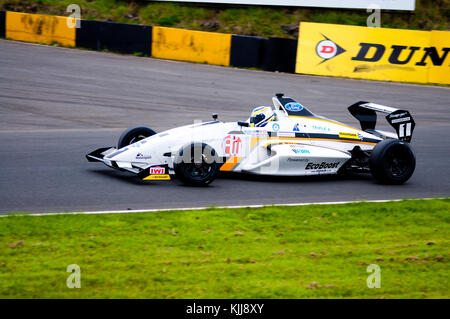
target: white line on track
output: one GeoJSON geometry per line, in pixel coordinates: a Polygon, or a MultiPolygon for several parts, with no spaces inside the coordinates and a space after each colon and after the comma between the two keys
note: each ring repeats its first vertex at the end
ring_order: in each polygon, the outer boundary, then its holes
{"type": "Polygon", "coordinates": [[[357,203],[375,203],[396,202],[406,200],[420,200],[443,199],[447,198],[408,198],[406,199],[397,199],[375,200],[349,201],[327,202],[294,203],[283,204],[249,205],[227,206],[192,207],[190,208],[176,208],[154,209],[130,210],[104,211],[78,212],[47,213],[16,214],[10,214],[0,215],[0,217],[15,216],[43,216],[66,215],[89,215],[112,214],[124,214],[143,213],[177,211],[195,211],[211,209],[228,209],[251,208],[259,208],[275,206],[283,207],[298,206],[321,205],[337,205],[357,203]]]}

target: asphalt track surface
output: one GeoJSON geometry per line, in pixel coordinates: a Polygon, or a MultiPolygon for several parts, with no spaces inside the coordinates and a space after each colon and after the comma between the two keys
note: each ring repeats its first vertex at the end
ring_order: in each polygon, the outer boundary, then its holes
{"type": "MultiPolygon", "coordinates": [[[[450,88],[263,72],[69,49],[0,40],[0,213],[21,212],[53,212],[142,209],[311,202],[432,197],[448,197],[450,193],[450,119],[450,88]],[[207,188],[193,188],[184,186],[178,181],[143,182],[131,175],[113,170],[100,163],[87,163],[85,154],[100,147],[115,145],[122,130],[135,124],[145,124],[158,131],[202,120],[209,120],[211,113],[219,113],[219,119],[229,121],[246,119],[252,107],[270,103],[273,94],[281,91],[297,99],[317,113],[358,127],[357,121],[347,112],[346,107],[356,101],[365,100],[409,110],[414,115],[417,125],[412,144],[417,155],[417,169],[409,182],[401,186],[376,185],[370,176],[303,178],[276,178],[241,176],[222,176],[207,188]]],[[[387,127],[382,118],[378,121],[381,129],[387,127]]]]}

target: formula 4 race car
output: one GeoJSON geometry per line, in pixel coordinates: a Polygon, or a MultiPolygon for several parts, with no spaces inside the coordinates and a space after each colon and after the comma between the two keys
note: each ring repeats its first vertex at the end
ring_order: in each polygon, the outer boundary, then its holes
{"type": "Polygon", "coordinates": [[[415,168],[415,155],[409,144],[415,125],[410,112],[368,102],[357,102],[348,108],[351,114],[357,118],[361,125],[361,130],[343,124],[314,114],[304,106],[292,99],[278,93],[272,100],[275,108],[263,106],[254,109],[249,119],[242,121],[225,123],[217,120],[217,115],[213,113],[213,121],[184,126],[157,133],[150,128],[141,126],[129,128],[120,136],[117,147],[101,148],[85,156],[92,162],[101,162],[113,168],[134,173],[144,180],[170,180],[173,174],[187,184],[200,186],[210,184],[217,176],[219,171],[278,176],[300,176],[356,172],[371,173],[378,182],[390,184],[402,184],[412,176],[415,168]],[[386,119],[395,130],[396,134],[375,129],[377,116],[376,111],[387,114],[386,119]]]}

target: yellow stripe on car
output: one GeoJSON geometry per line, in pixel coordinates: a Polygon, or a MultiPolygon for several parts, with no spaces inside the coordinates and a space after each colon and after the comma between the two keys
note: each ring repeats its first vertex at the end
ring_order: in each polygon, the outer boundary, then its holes
{"type": "Polygon", "coordinates": [[[324,119],[316,118],[301,116],[293,115],[289,115],[289,117],[303,118],[305,119],[312,120],[321,121],[337,125],[362,132],[362,131],[346,125],[341,123],[336,122],[329,120],[324,119]]]}
{"type": "Polygon", "coordinates": [[[221,166],[220,171],[230,171],[241,161],[242,157],[231,157],[221,166]]]}
{"type": "Polygon", "coordinates": [[[169,180],[171,179],[169,174],[162,174],[160,175],[150,175],[144,178],[143,180],[169,180]]]}
{"type": "Polygon", "coordinates": [[[339,138],[355,139],[359,140],[360,138],[358,134],[356,133],[343,132],[339,132],[339,138]]]}

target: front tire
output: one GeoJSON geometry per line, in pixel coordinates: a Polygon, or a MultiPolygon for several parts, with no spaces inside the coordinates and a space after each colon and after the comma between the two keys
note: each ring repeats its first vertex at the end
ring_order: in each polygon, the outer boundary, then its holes
{"type": "Polygon", "coordinates": [[[375,179],[380,182],[386,184],[397,184],[397,185],[405,183],[412,175],[415,169],[416,161],[414,153],[409,144],[396,139],[388,139],[380,142],[373,149],[370,159],[370,166],[371,172],[375,179]]]}
{"type": "Polygon", "coordinates": [[[205,186],[211,183],[216,178],[219,171],[218,157],[214,149],[210,146],[204,143],[193,143],[184,147],[180,150],[175,158],[174,165],[174,170],[178,178],[186,184],[193,186],[205,186]]]}
{"type": "Polygon", "coordinates": [[[151,129],[147,127],[139,126],[134,126],[136,127],[131,127],[124,131],[120,137],[118,143],[118,147],[119,149],[129,145],[156,134],[156,132],[151,129]]]}

